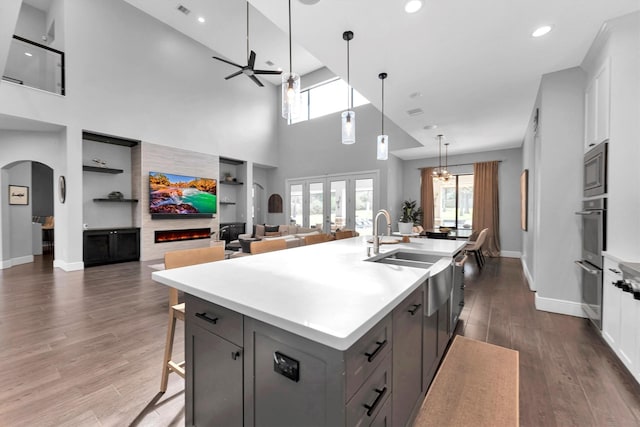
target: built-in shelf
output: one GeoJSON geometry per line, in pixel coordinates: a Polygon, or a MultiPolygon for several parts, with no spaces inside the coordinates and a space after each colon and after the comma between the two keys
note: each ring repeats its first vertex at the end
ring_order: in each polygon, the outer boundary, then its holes
{"type": "Polygon", "coordinates": [[[244,161],[228,158],[220,157],[219,159],[220,163],[222,163],[232,165],[236,165],[236,166],[244,164],[244,161]]]}
{"type": "Polygon", "coordinates": [[[116,145],[128,147],[132,147],[137,145],[142,141],[125,138],[118,137],[84,130],[82,134],[84,140],[88,140],[93,141],[116,145]]]}
{"type": "Polygon", "coordinates": [[[99,167],[87,165],[83,165],[83,171],[97,172],[102,173],[115,174],[119,174],[124,172],[124,170],[120,169],[116,169],[103,167],[99,167]]]}
{"type": "Polygon", "coordinates": [[[234,205],[237,203],[233,202],[222,202],[221,200],[220,204],[223,205],[234,205]]]}
{"type": "Polygon", "coordinates": [[[138,201],[138,199],[120,199],[102,198],[94,198],[93,201],[96,202],[124,202],[137,203],[138,201]]]}
{"type": "Polygon", "coordinates": [[[242,185],[245,183],[241,182],[233,181],[228,181],[222,180],[221,179],[220,184],[229,185],[242,185]]]}

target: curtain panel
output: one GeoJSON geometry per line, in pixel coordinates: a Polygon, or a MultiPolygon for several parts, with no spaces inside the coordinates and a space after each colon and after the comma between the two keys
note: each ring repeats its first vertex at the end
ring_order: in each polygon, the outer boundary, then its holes
{"type": "Polygon", "coordinates": [[[434,203],[433,180],[432,172],[434,168],[430,167],[421,169],[421,206],[423,213],[423,220],[422,225],[425,230],[430,230],[434,228],[434,203]]]}
{"type": "Polygon", "coordinates": [[[499,161],[497,161],[474,163],[474,185],[473,208],[473,229],[479,231],[488,227],[485,243],[483,246],[483,252],[492,257],[500,257],[499,216],[498,172],[499,161]]]}

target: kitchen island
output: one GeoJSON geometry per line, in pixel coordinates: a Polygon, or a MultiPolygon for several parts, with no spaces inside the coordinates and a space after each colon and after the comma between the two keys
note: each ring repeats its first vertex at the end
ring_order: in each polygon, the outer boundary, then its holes
{"type": "Polygon", "coordinates": [[[451,258],[463,248],[464,242],[433,239],[411,239],[409,243],[382,246],[381,252],[404,250],[429,254],[443,258],[428,268],[416,268],[367,261],[366,241],[361,237],[153,273],[153,280],[186,292],[186,356],[187,363],[186,416],[188,425],[353,425],[383,421],[390,425],[402,425],[414,416],[416,405],[427,388],[442,352],[443,334],[451,329],[448,303],[435,312],[427,314],[429,276],[450,268],[451,258]],[[405,410],[391,412],[394,395],[403,397],[405,410]],[[410,406],[406,404],[407,383],[413,384],[410,406]],[[406,372],[408,365],[415,368],[406,372]]]}

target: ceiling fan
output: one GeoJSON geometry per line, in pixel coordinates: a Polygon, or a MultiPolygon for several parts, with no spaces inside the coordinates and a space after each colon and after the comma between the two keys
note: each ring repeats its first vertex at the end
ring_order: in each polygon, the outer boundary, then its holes
{"type": "Polygon", "coordinates": [[[248,59],[246,67],[227,60],[213,55],[214,59],[221,61],[239,68],[240,70],[225,77],[225,81],[241,74],[245,74],[259,86],[262,87],[264,86],[260,80],[255,75],[278,75],[282,73],[282,71],[274,70],[264,70],[254,69],[256,54],[252,49],[250,52],[249,45],[249,1],[246,2],[247,8],[247,55],[248,59]]]}

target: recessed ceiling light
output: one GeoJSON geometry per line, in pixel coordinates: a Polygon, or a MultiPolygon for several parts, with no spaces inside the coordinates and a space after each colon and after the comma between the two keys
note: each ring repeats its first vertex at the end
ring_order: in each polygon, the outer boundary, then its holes
{"type": "Polygon", "coordinates": [[[200,16],[199,18],[198,16],[198,22],[203,23],[206,21],[204,17],[200,16]]]}
{"type": "Polygon", "coordinates": [[[29,52],[25,52],[25,55],[29,57],[30,57],[34,56],[29,52]]]}
{"type": "Polygon", "coordinates": [[[433,125],[427,125],[423,127],[423,129],[428,130],[438,129],[437,128],[439,127],[435,124],[431,124],[433,125]]]}
{"type": "Polygon", "coordinates": [[[405,4],[405,11],[408,13],[414,13],[418,11],[422,8],[423,4],[423,0],[408,0],[405,4]]]}
{"type": "Polygon", "coordinates": [[[424,111],[420,108],[416,108],[408,110],[407,109],[407,114],[412,117],[420,115],[424,113],[424,111]]]}
{"type": "Polygon", "coordinates": [[[552,26],[548,25],[546,25],[538,28],[531,34],[533,38],[534,37],[539,37],[543,36],[547,34],[552,30],[552,26]]]}

